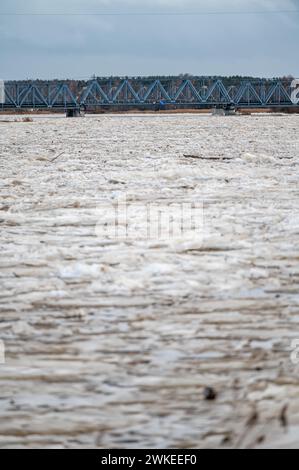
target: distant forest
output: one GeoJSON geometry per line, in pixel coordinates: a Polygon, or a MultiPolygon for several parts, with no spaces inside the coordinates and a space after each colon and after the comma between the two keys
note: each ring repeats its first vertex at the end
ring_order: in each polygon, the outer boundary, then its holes
{"type": "Polygon", "coordinates": [[[26,84],[34,82],[37,83],[65,83],[78,86],[79,88],[83,87],[92,80],[97,80],[102,83],[107,83],[111,82],[115,84],[125,79],[130,79],[131,82],[138,81],[151,82],[157,79],[163,83],[170,81],[174,83],[177,81],[180,82],[188,79],[201,86],[208,85],[218,79],[222,80],[223,84],[228,87],[238,85],[244,81],[257,82],[263,82],[267,83],[275,81],[279,81],[288,86],[294,78],[293,76],[289,75],[280,77],[266,78],[262,77],[242,76],[238,75],[232,76],[197,76],[189,74],[181,74],[176,76],[120,76],[102,77],[94,75],[88,79],[84,80],[70,79],[64,79],[42,80],[37,79],[13,80],[8,81],[9,83],[13,83],[17,82],[22,84],[26,84]]]}

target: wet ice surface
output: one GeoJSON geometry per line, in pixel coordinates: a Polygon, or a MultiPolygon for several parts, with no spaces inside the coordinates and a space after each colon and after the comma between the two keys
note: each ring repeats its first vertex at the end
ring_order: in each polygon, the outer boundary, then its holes
{"type": "Polygon", "coordinates": [[[299,116],[214,117],[193,115],[157,116],[104,116],[82,119],[36,119],[31,123],[0,123],[0,310],[0,338],[6,346],[6,365],[0,365],[0,447],[102,447],[106,448],[171,447],[205,448],[220,447],[299,446],[299,368],[290,361],[291,344],[299,335],[299,245],[298,132],[299,116]],[[204,202],[204,237],[200,244],[195,241],[115,240],[96,236],[95,226],[107,222],[99,207],[126,195],[132,203],[204,202]],[[205,400],[205,387],[214,388],[216,400],[205,400]]]}

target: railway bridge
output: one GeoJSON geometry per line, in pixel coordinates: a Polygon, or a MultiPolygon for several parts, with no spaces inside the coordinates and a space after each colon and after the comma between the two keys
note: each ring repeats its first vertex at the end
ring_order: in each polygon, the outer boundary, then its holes
{"type": "Polygon", "coordinates": [[[158,107],[189,108],[209,108],[233,105],[238,108],[293,108],[291,80],[251,80],[241,79],[237,80],[213,78],[191,77],[147,78],[141,77],[129,78],[115,77],[111,78],[97,78],[88,81],[62,80],[44,81],[40,80],[28,81],[12,81],[2,82],[2,99],[0,99],[0,110],[15,109],[58,109],[62,110],[83,108],[88,109],[126,108],[151,109],[158,107]]]}

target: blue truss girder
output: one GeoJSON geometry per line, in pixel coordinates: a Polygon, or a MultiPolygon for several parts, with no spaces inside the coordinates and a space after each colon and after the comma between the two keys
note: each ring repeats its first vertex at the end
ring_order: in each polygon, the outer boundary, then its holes
{"type": "Polygon", "coordinates": [[[198,103],[201,103],[203,100],[199,93],[194,86],[190,80],[185,80],[179,88],[174,97],[174,102],[178,101],[178,100],[182,94],[183,98],[185,97],[184,92],[189,89],[192,96],[196,99],[198,103]]]}
{"type": "Polygon", "coordinates": [[[205,99],[205,102],[219,103],[230,103],[231,99],[228,93],[221,80],[217,80],[210,88],[207,93],[207,95],[205,99]],[[213,93],[218,92],[220,99],[213,99],[213,93]]]}
{"type": "Polygon", "coordinates": [[[11,95],[6,86],[4,91],[5,97],[5,102],[8,106],[12,105],[12,106],[17,108],[18,106],[17,102],[15,100],[11,95]]]}
{"type": "Polygon", "coordinates": [[[80,81],[35,81],[5,82],[5,103],[0,104],[0,108],[63,108],[85,106],[156,106],[159,101],[176,106],[204,107],[221,106],[232,102],[238,107],[294,106],[291,99],[291,81],[269,80],[235,81],[226,86],[226,81],[217,78],[183,77],[156,78],[152,79],[139,77],[135,78],[126,78],[112,77],[108,79],[94,79],[88,82],[80,81]]]}
{"type": "Polygon", "coordinates": [[[258,93],[250,82],[247,82],[242,85],[241,86],[239,92],[238,92],[235,100],[237,104],[240,104],[247,103],[248,105],[253,104],[258,104],[262,105],[263,104],[262,97],[258,95],[258,93]],[[244,99],[244,101],[241,100],[244,99]],[[250,99],[253,98],[252,100],[250,99]]]}
{"type": "Polygon", "coordinates": [[[29,85],[28,87],[23,89],[21,94],[20,97],[19,105],[20,107],[24,106],[25,103],[31,105],[34,107],[38,104],[43,107],[43,106],[47,107],[48,103],[36,85],[29,85]],[[27,102],[28,97],[30,97],[30,98],[27,102]]]}
{"type": "MultiPolygon", "coordinates": [[[[140,99],[138,95],[135,91],[132,86],[128,80],[124,80],[119,86],[114,94],[112,99],[113,103],[115,103],[119,102],[117,99],[121,93],[121,92],[125,91],[126,93],[124,94],[128,97],[129,93],[130,94],[132,95],[134,99],[133,102],[136,103],[140,103],[140,99]]],[[[129,101],[127,97],[127,102],[129,101]]]]}
{"type": "Polygon", "coordinates": [[[284,87],[281,82],[277,82],[277,83],[273,85],[273,86],[269,91],[266,97],[265,101],[266,103],[270,103],[271,98],[274,97],[275,93],[278,93],[279,95],[279,99],[281,102],[281,97],[284,96],[285,100],[285,102],[289,103],[293,102],[292,101],[290,96],[284,87]]]}
{"type": "Polygon", "coordinates": [[[81,104],[86,104],[87,99],[91,97],[92,99],[93,97],[93,101],[89,102],[89,104],[96,105],[108,104],[112,102],[111,101],[98,82],[97,80],[91,82],[89,86],[86,90],[81,99],[81,104]],[[102,97],[102,101],[97,98],[97,92],[102,97]]]}
{"type": "Polygon", "coordinates": [[[75,97],[70,89],[67,84],[63,84],[58,87],[58,89],[53,89],[52,94],[53,94],[52,98],[50,97],[49,107],[55,107],[63,105],[65,107],[72,105],[77,106],[78,106],[78,103],[75,97]],[[59,98],[62,98],[62,101],[59,101],[59,98]]]}
{"type": "Polygon", "coordinates": [[[172,101],[171,98],[161,83],[160,80],[156,80],[155,82],[151,84],[146,93],[144,97],[143,101],[146,102],[150,96],[155,90],[159,91],[166,101],[170,102],[172,101]]]}

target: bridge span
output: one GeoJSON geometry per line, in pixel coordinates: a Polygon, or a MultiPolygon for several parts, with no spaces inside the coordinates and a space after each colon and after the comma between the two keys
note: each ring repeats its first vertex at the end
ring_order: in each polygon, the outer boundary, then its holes
{"type": "Polygon", "coordinates": [[[84,81],[67,80],[61,81],[44,81],[40,80],[28,81],[10,81],[4,82],[4,91],[0,106],[0,110],[15,109],[74,109],[82,107],[87,109],[98,108],[129,108],[148,109],[161,106],[178,108],[208,108],[224,106],[230,104],[240,108],[272,108],[278,107],[291,108],[295,106],[291,98],[291,80],[235,80],[227,79],[191,77],[149,78],[140,77],[134,78],[115,78],[101,78],[84,81]]]}

